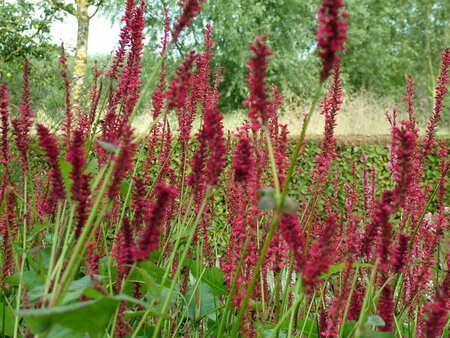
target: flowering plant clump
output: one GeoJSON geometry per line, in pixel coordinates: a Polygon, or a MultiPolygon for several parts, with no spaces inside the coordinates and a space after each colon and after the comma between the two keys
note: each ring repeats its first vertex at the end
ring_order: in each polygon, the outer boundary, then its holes
{"type": "Polygon", "coordinates": [[[246,102],[248,120],[226,135],[221,100],[222,65],[213,66],[215,49],[213,24],[205,24],[203,50],[189,51],[173,73],[169,72],[172,50],[195,16],[200,15],[202,0],[180,1],[181,15],[172,22],[166,10],[159,58],[153,77],[142,82],[143,37],[145,1],[127,0],[118,48],[105,75],[95,65],[87,109],[72,109],[68,60],[63,49],[60,59],[65,90],[65,116],[60,133],[34,121],[29,73],[32,64],[24,63],[22,101],[17,112],[11,105],[7,84],[0,85],[0,330],[7,337],[269,337],[445,337],[449,335],[450,285],[450,223],[448,177],[450,166],[448,141],[435,137],[444,108],[450,62],[449,48],[443,50],[435,94],[435,102],[424,137],[420,136],[415,109],[413,76],[406,78],[405,112],[398,108],[387,116],[391,125],[389,149],[385,148],[386,158],[360,149],[348,163],[335,131],[344,97],[339,52],[343,50],[347,37],[347,23],[342,0],[323,0],[319,10],[317,38],[322,69],[318,77],[318,88],[296,139],[289,132],[293,129],[280,122],[284,97],[276,85],[269,85],[267,75],[271,69],[268,37],[256,37],[250,46],[247,79],[249,93],[246,102]],[[317,105],[324,120],[324,134],[317,146],[305,139],[310,118],[317,105]],[[141,110],[153,118],[144,136],[136,134],[132,121],[141,110]],[[327,94],[321,96],[326,79],[330,77],[327,94]],[[174,128],[170,113],[178,123],[174,128]]]}

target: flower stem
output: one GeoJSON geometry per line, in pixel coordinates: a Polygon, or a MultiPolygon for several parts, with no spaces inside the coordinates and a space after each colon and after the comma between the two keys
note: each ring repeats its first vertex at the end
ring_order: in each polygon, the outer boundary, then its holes
{"type": "Polygon", "coordinates": [[[266,256],[266,254],[276,228],[280,221],[283,211],[283,205],[289,189],[290,182],[295,170],[297,162],[306,134],[307,129],[311,116],[320,96],[320,85],[317,89],[307,116],[305,120],[296,146],[292,155],[287,177],[279,199],[277,208],[271,221],[269,229],[255,267],[253,271],[253,275],[248,287],[244,298],[236,321],[233,326],[231,337],[237,337],[240,326],[240,324],[247,309],[250,298],[257,281],[258,277],[266,256]]]}

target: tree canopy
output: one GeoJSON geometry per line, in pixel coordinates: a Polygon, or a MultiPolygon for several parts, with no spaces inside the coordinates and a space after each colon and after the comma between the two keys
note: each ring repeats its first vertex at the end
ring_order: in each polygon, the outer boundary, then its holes
{"type": "Polygon", "coordinates": [[[0,4],[0,76],[4,76],[4,68],[9,64],[18,62],[22,63],[24,58],[44,58],[48,56],[52,46],[50,42],[50,27],[53,22],[61,17],[59,11],[45,1],[34,2],[30,1],[20,0],[13,2],[2,0],[0,4]]]}
{"type": "MultiPolygon", "coordinates": [[[[283,92],[301,96],[309,94],[317,76],[319,67],[316,55],[316,17],[319,1],[273,0],[229,0],[225,1],[206,1],[203,5],[202,14],[193,21],[191,27],[182,37],[179,48],[173,51],[180,56],[179,51],[191,48],[200,48],[203,40],[203,27],[210,21],[213,26],[216,45],[214,61],[224,67],[224,98],[226,105],[235,108],[239,106],[246,94],[245,82],[243,78],[249,53],[248,48],[256,35],[268,35],[270,47],[274,52],[269,69],[269,80],[282,87],[283,92]]],[[[408,72],[416,78],[418,94],[427,97],[431,96],[439,64],[440,52],[449,44],[450,30],[448,24],[450,17],[450,2],[443,0],[430,1],[424,0],[398,1],[394,2],[374,0],[363,1],[355,0],[346,0],[346,10],[349,14],[349,34],[342,72],[345,87],[355,91],[365,89],[381,95],[402,95],[408,72]]],[[[157,51],[163,22],[163,9],[168,8],[172,18],[176,18],[179,10],[175,2],[162,1],[149,2],[146,12],[150,51],[157,51]]],[[[108,7],[109,13],[115,13],[113,4],[108,7]]]]}
{"type": "MultiPolygon", "coordinates": [[[[238,108],[247,94],[245,82],[246,64],[250,54],[248,47],[257,35],[268,35],[270,47],[274,53],[270,60],[269,81],[276,83],[285,94],[295,96],[309,95],[318,75],[319,67],[316,46],[316,15],[320,1],[276,0],[229,0],[225,1],[207,1],[202,4],[202,12],[184,33],[169,57],[176,63],[183,56],[181,51],[192,49],[202,49],[204,26],[210,21],[214,29],[215,51],[214,62],[223,66],[222,104],[228,108],[238,108]]],[[[406,74],[411,73],[416,80],[418,96],[431,98],[435,77],[438,71],[440,51],[449,45],[450,37],[450,2],[445,0],[409,0],[390,1],[368,0],[346,0],[346,10],[349,14],[349,39],[343,60],[342,75],[345,88],[355,91],[365,89],[380,95],[401,95],[404,91],[406,74]]],[[[0,4],[0,58],[4,65],[24,58],[43,58],[51,47],[49,43],[49,27],[51,22],[59,18],[62,12],[53,4],[59,0],[34,1],[18,0],[14,5],[3,0],[0,4]]],[[[164,7],[168,9],[173,22],[181,10],[176,1],[146,1],[146,34],[147,38],[146,61],[151,62],[157,57],[163,26],[164,7]]],[[[115,0],[100,3],[100,13],[119,21],[123,11],[124,1],[115,0]]],[[[0,77],[5,75],[4,67],[0,62],[0,77]]],[[[65,1],[59,1],[62,5],[67,6],[65,1]]]]}

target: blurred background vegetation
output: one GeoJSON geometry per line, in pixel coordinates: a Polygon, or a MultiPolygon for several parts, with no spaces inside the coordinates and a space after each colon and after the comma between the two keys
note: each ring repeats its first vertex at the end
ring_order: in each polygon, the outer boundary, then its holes
{"type": "MultiPolygon", "coordinates": [[[[431,112],[435,78],[439,72],[440,52],[450,44],[450,2],[446,0],[401,0],[397,1],[375,0],[346,0],[349,16],[349,38],[343,58],[342,75],[345,89],[350,96],[366,95],[379,102],[378,107],[384,106],[383,102],[400,102],[404,93],[407,74],[412,74],[416,82],[417,101],[417,114],[424,120],[431,112]]],[[[250,55],[248,48],[255,35],[268,35],[271,48],[274,52],[269,68],[269,81],[278,84],[290,104],[308,99],[316,85],[319,68],[315,40],[316,14],[320,1],[276,0],[241,0],[205,1],[202,12],[182,36],[177,46],[170,51],[169,70],[173,71],[185,52],[191,49],[202,49],[203,27],[210,21],[214,27],[215,51],[214,62],[223,66],[222,103],[224,114],[230,113],[242,107],[242,102],[247,94],[245,78],[247,61],[250,55]]],[[[95,14],[108,17],[112,21],[119,22],[123,11],[124,1],[91,1],[87,0],[65,1],[59,0],[27,1],[23,0],[13,1],[0,0],[0,82],[6,82],[11,90],[14,104],[18,103],[20,93],[22,64],[25,57],[30,59],[32,67],[31,79],[33,98],[36,107],[51,115],[57,114],[63,104],[62,81],[59,76],[58,48],[50,43],[49,27],[55,20],[62,20],[71,12],[75,16],[80,5],[93,6],[95,14]]],[[[147,1],[146,18],[146,45],[143,67],[144,83],[158,56],[159,41],[163,25],[163,8],[168,8],[173,20],[180,11],[176,1],[155,0],[147,1]]],[[[111,55],[96,56],[101,68],[107,66],[111,55]]],[[[85,85],[89,86],[91,75],[89,69],[93,61],[89,57],[85,85]]],[[[442,127],[450,130],[450,115],[445,113],[442,127]]]]}

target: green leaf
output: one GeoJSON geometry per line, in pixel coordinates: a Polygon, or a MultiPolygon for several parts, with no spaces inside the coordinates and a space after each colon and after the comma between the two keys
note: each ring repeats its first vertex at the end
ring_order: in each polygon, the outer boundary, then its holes
{"type": "Polygon", "coordinates": [[[34,242],[35,237],[43,230],[44,230],[49,226],[46,224],[40,224],[42,225],[37,225],[33,227],[33,228],[27,235],[27,242],[34,242]]]}
{"type": "Polygon", "coordinates": [[[28,296],[30,301],[33,302],[43,297],[44,295],[45,290],[45,286],[43,285],[39,285],[30,290],[28,296]]]}
{"type": "Polygon", "coordinates": [[[29,290],[34,288],[42,284],[42,279],[35,271],[31,270],[29,271],[23,271],[23,273],[21,277],[20,272],[17,272],[10,276],[6,281],[10,286],[17,286],[19,285],[20,277],[22,278],[21,280],[24,284],[25,288],[29,290]]]}
{"type": "Polygon", "coordinates": [[[147,287],[148,292],[153,298],[157,298],[160,294],[162,290],[162,288],[159,283],[158,284],[152,276],[152,275],[148,273],[149,272],[144,269],[140,268],[136,268],[136,270],[140,273],[142,280],[145,284],[147,287]]]}
{"type": "Polygon", "coordinates": [[[308,320],[304,320],[302,319],[298,321],[298,323],[297,327],[304,336],[315,337],[319,337],[318,334],[317,322],[316,321],[308,320]],[[308,333],[307,334],[307,335],[304,334],[308,333]]]}
{"type": "Polygon", "coordinates": [[[365,326],[384,326],[386,325],[385,322],[380,316],[375,315],[373,316],[369,316],[366,321],[365,326]]]}
{"type": "Polygon", "coordinates": [[[397,337],[393,334],[388,332],[374,331],[373,331],[366,329],[362,332],[361,338],[393,338],[397,337]]]}
{"type": "Polygon", "coordinates": [[[344,324],[343,333],[343,337],[350,337],[350,334],[354,332],[355,329],[357,324],[357,321],[346,321],[344,324]]]}
{"type": "Polygon", "coordinates": [[[130,183],[128,181],[124,180],[120,183],[119,190],[121,194],[124,198],[126,197],[130,188],[130,183]]]}
{"type": "Polygon", "coordinates": [[[87,163],[85,173],[97,174],[98,172],[98,162],[97,158],[93,158],[87,163]]]}
{"type": "Polygon", "coordinates": [[[194,285],[190,288],[186,294],[187,301],[190,301],[188,309],[188,317],[194,320],[198,320],[209,315],[214,313],[216,308],[216,299],[213,294],[211,289],[208,285],[204,283],[200,283],[199,287],[196,290],[194,285]]]}
{"type": "MultiPolygon", "coordinates": [[[[167,287],[161,287],[162,276],[160,279],[159,274],[161,273],[160,269],[152,264],[148,264],[147,267],[152,267],[150,271],[146,269],[141,268],[137,268],[143,280],[147,287],[147,291],[145,295],[146,302],[154,304],[153,305],[154,310],[161,308],[164,301],[168,294],[171,281],[168,279],[165,284],[167,287]],[[161,280],[158,284],[155,280],[153,276],[156,271],[157,278],[161,280]]],[[[172,292],[170,296],[170,304],[174,303],[179,295],[179,289],[177,285],[172,292]]]]}
{"type": "Polygon", "coordinates": [[[14,327],[15,317],[11,308],[4,303],[0,303],[0,333],[4,333],[7,337],[8,336],[12,337],[14,334],[14,327]]]}
{"type": "MultiPolygon", "coordinates": [[[[66,304],[81,297],[87,289],[94,288],[94,285],[90,276],[85,276],[80,279],[71,282],[62,302],[66,304]]],[[[101,280],[104,276],[96,276],[96,278],[101,280]]]]}
{"type": "Polygon", "coordinates": [[[72,184],[72,180],[69,178],[72,168],[72,164],[66,160],[64,159],[59,159],[58,161],[60,170],[62,175],[64,185],[66,192],[66,193],[70,192],[70,188],[72,184]]]}
{"type": "Polygon", "coordinates": [[[353,263],[352,267],[355,268],[373,268],[374,265],[370,263],[353,263]]]}
{"type": "Polygon", "coordinates": [[[277,206],[277,198],[275,192],[272,188],[264,188],[266,189],[261,189],[258,193],[259,197],[258,202],[258,209],[263,211],[268,210],[274,210],[277,206]]]}
{"type": "Polygon", "coordinates": [[[202,273],[201,280],[207,284],[211,288],[213,295],[217,296],[226,295],[227,292],[224,279],[224,273],[218,267],[213,267],[206,269],[196,260],[190,260],[189,263],[190,270],[193,276],[198,279],[202,273]],[[203,272],[204,268],[206,270],[203,272]]]}
{"type": "Polygon", "coordinates": [[[76,11],[75,6],[74,8],[74,4],[68,4],[65,6],[65,10],[69,12],[70,13],[75,13],[76,11]]]}
{"type": "MultiPolygon", "coordinates": [[[[137,269],[140,271],[144,271],[148,273],[153,279],[156,283],[161,284],[162,281],[165,273],[165,270],[148,261],[146,261],[141,263],[141,268],[137,269]]],[[[165,286],[169,286],[170,282],[165,284],[165,286]]]]}
{"type": "Polygon", "coordinates": [[[107,297],[91,300],[93,301],[80,302],[68,305],[54,306],[56,307],[25,310],[20,311],[19,315],[24,318],[33,333],[37,334],[42,333],[55,325],[59,325],[66,328],[79,332],[86,332],[92,334],[100,333],[105,329],[109,322],[121,299],[107,297]]]}
{"type": "Polygon", "coordinates": [[[111,143],[100,140],[95,141],[105,150],[108,152],[112,153],[116,153],[116,152],[119,148],[119,147],[111,143]]]}
{"type": "Polygon", "coordinates": [[[142,301],[136,298],[129,296],[125,294],[120,294],[113,297],[116,299],[130,303],[139,305],[144,308],[149,308],[149,304],[142,301]]]}
{"type": "Polygon", "coordinates": [[[58,338],[62,337],[81,338],[86,338],[85,333],[76,331],[59,325],[54,325],[50,331],[46,336],[46,338],[58,338]]]}
{"type": "Polygon", "coordinates": [[[338,273],[344,270],[345,268],[345,263],[337,263],[339,264],[331,265],[329,268],[328,272],[322,273],[320,276],[321,279],[325,279],[336,273],[338,273]]]}

